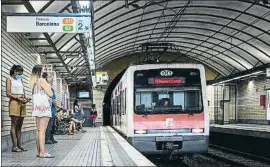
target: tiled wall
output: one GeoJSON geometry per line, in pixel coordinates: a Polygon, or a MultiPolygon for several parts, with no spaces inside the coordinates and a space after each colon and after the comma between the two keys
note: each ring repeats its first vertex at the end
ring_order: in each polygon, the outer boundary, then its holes
{"type": "Polygon", "coordinates": [[[251,80],[243,80],[243,81],[239,83],[239,87],[238,106],[238,118],[240,122],[247,122],[247,121],[251,122],[252,120],[256,122],[264,122],[266,119],[266,111],[264,107],[260,105],[260,95],[266,95],[266,88],[269,87],[269,83],[265,82],[267,81],[265,76],[259,76],[261,77],[254,78],[251,80]]]}
{"type": "MultiPolygon", "coordinates": [[[[26,39],[22,33],[6,33],[6,17],[2,15],[2,21],[1,26],[2,38],[1,36],[2,44],[1,56],[2,58],[2,69],[1,67],[2,75],[1,77],[2,83],[1,89],[2,93],[2,103],[1,107],[2,121],[2,126],[1,131],[3,136],[9,135],[11,123],[9,115],[9,108],[8,110],[9,103],[9,99],[6,95],[6,78],[9,77],[9,73],[10,69],[14,64],[21,65],[24,69],[23,82],[25,87],[26,97],[32,97],[31,91],[28,85],[30,76],[32,69],[36,64],[45,62],[44,58],[38,58],[39,56],[36,50],[31,46],[30,42],[26,39]]],[[[35,129],[35,118],[31,117],[32,109],[32,103],[27,103],[27,115],[24,121],[22,131],[30,131],[35,129]]]]}
{"type": "MultiPolygon", "coordinates": [[[[268,124],[268,121],[266,119],[266,109],[262,106],[260,106],[260,95],[266,95],[266,89],[270,87],[269,83],[264,75],[259,75],[261,76],[255,78],[249,79],[249,78],[241,81],[237,83],[237,88],[233,85],[229,86],[230,96],[229,101],[224,101],[224,105],[226,105],[225,110],[229,116],[229,123],[234,123],[235,121],[238,123],[247,123],[264,124],[268,124]],[[235,108],[237,105],[237,110],[235,113],[235,108]],[[235,98],[237,99],[235,102],[235,98]]],[[[221,123],[223,119],[223,111],[219,101],[223,100],[223,86],[207,86],[207,98],[210,102],[209,111],[211,123],[221,123]]]]}
{"type": "MultiPolygon", "coordinates": [[[[1,127],[2,136],[9,136],[10,132],[11,121],[9,116],[9,112],[8,108],[9,104],[9,99],[6,95],[6,79],[9,75],[10,68],[15,64],[20,65],[24,68],[23,81],[25,88],[26,96],[31,98],[32,94],[28,84],[30,75],[33,67],[37,64],[45,64],[46,62],[45,57],[39,55],[35,48],[31,44],[28,39],[25,38],[24,33],[6,33],[6,18],[2,12],[1,25],[1,29],[2,35],[1,39],[2,45],[1,55],[2,59],[1,65],[2,65],[1,69],[2,73],[1,78],[1,85],[2,83],[1,90],[2,97],[1,112],[2,116],[1,127]]],[[[32,109],[32,103],[27,103],[27,115],[25,119],[23,124],[22,131],[28,134],[35,129],[35,118],[31,117],[32,109]]],[[[60,90],[60,80],[56,80],[59,82],[54,83],[54,87],[58,98],[58,103],[60,104],[62,90],[60,90]]],[[[57,73],[56,78],[61,77],[57,73]]]]}

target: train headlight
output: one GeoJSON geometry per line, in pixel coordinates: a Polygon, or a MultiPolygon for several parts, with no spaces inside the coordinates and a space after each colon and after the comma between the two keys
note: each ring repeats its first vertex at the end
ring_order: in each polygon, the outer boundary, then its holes
{"type": "Polygon", "coordinates": [[[134,133],[137,134],[146,134],[146,130],[135,130],[134,133]]]}
{"type": "Polygon", "coordinates": [[[201,128],[199,129],[192,129],[192,133],[203,133],[204,131],[205,130],[201,128]]]}

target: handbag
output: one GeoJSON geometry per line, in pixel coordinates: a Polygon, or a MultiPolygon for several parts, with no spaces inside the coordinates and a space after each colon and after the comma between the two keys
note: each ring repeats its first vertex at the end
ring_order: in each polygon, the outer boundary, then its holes
{"type": "Polygon", "coordinates": [[[32,116],[39,117],[50,117],[52,116],[51,111],[51,107],[49,103],[49,98],[45,92],[43,93],[42,94],[40,90],[37,91],[37,92],[33,94],[33,109],[32,116]]]}

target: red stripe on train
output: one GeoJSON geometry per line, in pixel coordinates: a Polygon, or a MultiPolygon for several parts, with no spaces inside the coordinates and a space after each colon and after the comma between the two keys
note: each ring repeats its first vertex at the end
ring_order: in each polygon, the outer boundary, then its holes
{"type": "Polygon", "coordinates": [[[200,113],[198,114],[189,115],[187,114],[174,114],[154,115],[149,115],[145,116],[134,114],[134,129],[136,130],[149,129],[170,129],[189,128],[204,128],[204,113],[200,113]]]}

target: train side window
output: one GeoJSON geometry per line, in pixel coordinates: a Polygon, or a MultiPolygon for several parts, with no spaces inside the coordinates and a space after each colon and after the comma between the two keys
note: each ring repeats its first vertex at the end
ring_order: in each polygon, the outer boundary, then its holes
{"type": "Polygon", "coordinates": [[[116,108],[117,106],[116,111],[117,113],[115,114],[119,115],[120,111],[120,105],[119,107],[120,102],[119,101],[119,95],[115,98],[117,99],[116,104],[116,108]]]}
{"type": "Polygon", "coordinates": [[[126,114],[126,100],[127,96],[126,89],[125,87],[125,108],[124,106],[125,110],[125,116],[126,114]]]}
{"type": "Polygon", "coordinates": [[[123,112],[123,116],[125,113],[125,100],[124,102],[125,96],[124,95],[125,91],[123,89],[122,94],[122,102],[123,112]]]}
{"type": "Polygon", "coordinates": [[[116,99],[114,99],[114,110],[113,114],[116,115],[116,99]]]}
{"type": "Polygon", "coordinates": [[[118,99],[118,115],[121,115],[121,96],[119,92],[118,99]]]}
{"type": "Polygon", "coordinates": [[[113,98],[111,98],[110,111],[111,114],[113,114],[113,98]]]}
{"type": "Polygon", "coordinates": [[[117,115],[117,95],[115,98],[115,115],[117,115]]]}
{"type": "Polygon", "coordinates": [[[120,91],[119,99],[119,103],[120,113],[118,114],[122,115],[122,91],[120,91]]]}
{"type": "Polygon", "coordinates": [[[115,99],[113,99],[113,108],[112,106],[113,110],[112,113],[114,116],[115,110],[115,99]]]}
{"type": "Polygon", "coordinates": [[[112,116],[113,113],[113,100],[111,100],[111,107],[110,110],[112,116]]]}
{"type": "Polygon", "coordinates": [[[124,115],[125,110],[124,105],[125,107],[124,98],[124,90],[122,90],[121,93],[121,115],[124,115]]]}
{"type": "Polygon", "coordinates": [[[123,99],[122,94],[122,89],[120,92],[119,103],[120,101],[120,115],[123,115],[123,107],[122,104],[123,106],[122,97],[123,99]]]}

